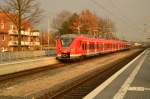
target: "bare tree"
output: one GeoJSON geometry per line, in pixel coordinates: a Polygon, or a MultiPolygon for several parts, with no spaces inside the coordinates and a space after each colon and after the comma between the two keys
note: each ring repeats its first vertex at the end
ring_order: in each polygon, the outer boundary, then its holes
{"type": "Polygon", "coordinates": [[[39,4],[40,3],[36,1],[38,0],[4,0],[4,4],[2,5],[0,5],[0,12],[4,13],[8,19],[9,20],[17,27],[18,35],[18,50],[21,50],[21,31],[23,28],[25,23],[28,22],[30,23],[28,24],[32,24],[32,25],[37,23],[40,22],[43,12],[40,8],[39,4]]]}

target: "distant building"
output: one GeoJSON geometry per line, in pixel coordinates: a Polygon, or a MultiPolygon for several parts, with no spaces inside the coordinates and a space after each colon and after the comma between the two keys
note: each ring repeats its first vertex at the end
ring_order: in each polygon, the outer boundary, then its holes
{"type": "MultiPolygon", "coordinates": [[[[16,26],[10,21],[6,17],[3,13],[0,13],[0,52],[9,51],[17,51],[18,43],[18,34],[16,26]]],[[[40,40],[39,35],[40,37],[40,32],[37,30],[33,30],[32,26],[28,23],[30,22],[25,22],[23,28],[21,32],[21,49],[22,51],[29,50],[33,50],[38,49],[39,46],[40,48],[40,40]]]]}

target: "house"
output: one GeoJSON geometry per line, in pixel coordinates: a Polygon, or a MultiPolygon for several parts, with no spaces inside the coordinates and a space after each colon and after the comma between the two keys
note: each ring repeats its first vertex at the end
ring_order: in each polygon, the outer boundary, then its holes
{"type": "MultiPolygon", "coordinates": [[[[17,29],[15,25],[15,24],[8,19],[5,14],[1,12],[0,15],[0,52],[9,51],[17,51],[18,49],[18,34],[17,29]]],[[[39,35],[40,37],[40,32],[38,30],[34,30],[32,26],[28,23],[30,22],[23,22],[23,24],[21,32],[21,49],[22,51],[29,50],[35,50],[39,48],[40,46],[40,40],[39,35]]]]}

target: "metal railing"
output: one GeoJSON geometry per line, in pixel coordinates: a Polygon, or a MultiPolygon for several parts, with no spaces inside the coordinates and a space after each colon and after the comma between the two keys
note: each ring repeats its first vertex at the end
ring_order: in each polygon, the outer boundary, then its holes
{"type": "Polygon", "coordinates": [[[54,49],[52,50],[46,50],[32,51],[27,51],[13,52],[0,52],[0,63],[2,63],[12,61],[24,59],[34,58],[38,57],[47,56],[51,56],[56,54],[55,50],[54,49]]]}

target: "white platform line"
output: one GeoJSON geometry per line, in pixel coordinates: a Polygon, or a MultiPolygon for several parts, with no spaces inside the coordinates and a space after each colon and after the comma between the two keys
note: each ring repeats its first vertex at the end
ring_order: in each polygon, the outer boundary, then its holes
{"type": "Polygon", "coordinates": [[[133,63],[143,55],[147,50],[146,50],[143,52],[135,58],[121,69],[113,75],[99,86],[94,90],[86,96],[82,99],[94,99],[94,97],[95,97],[106,87],[116,78],[124,71],[133,63]]]}
{"type": "MultiPolygon", "coordinates": [[[[128,88],[129,88],[131,83],[132,83],[136,76],[138,72],[142,66],[142,63],[143,65],[145,58],[146,60],[147,55],[145,55],[140,62],[132,72],[124,83],[119,90],[115,95],[113,98],[114,99],[123,99],[125,95],[128,90],[128,88]]],[[[149,52],[150,51],[146,52],[149,53],[149,52]]]]}
{"type": "Polygon", "coordinates": [[[129,87],[128,90],[131,91],[150,91],[150,88],[140,87],[129,87]]]}

